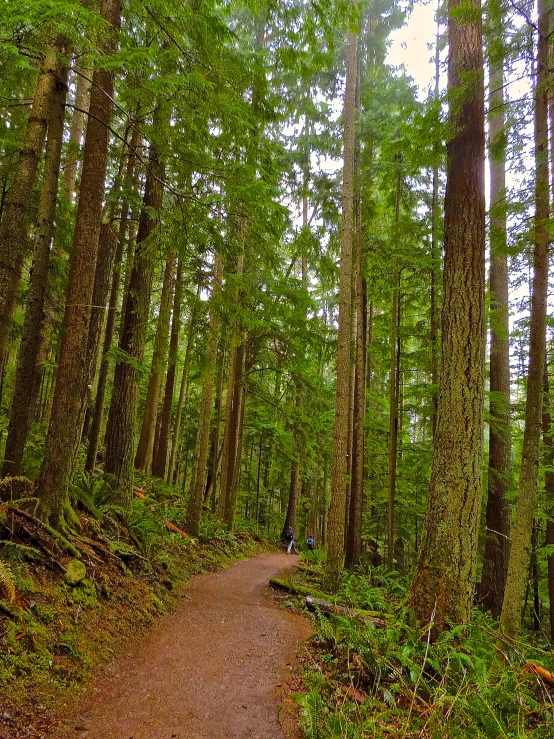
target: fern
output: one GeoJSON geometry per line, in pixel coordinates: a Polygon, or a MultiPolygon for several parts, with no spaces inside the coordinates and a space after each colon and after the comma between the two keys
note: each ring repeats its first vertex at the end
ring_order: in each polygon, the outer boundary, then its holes
{"type": "Polygon", "coordinates": [[[4,563],[0,560],[0,586],[5,592],[7,596],[8,602],[12,603],[15,599],[16,593],[14,578],[11,569],[4,563]]]}

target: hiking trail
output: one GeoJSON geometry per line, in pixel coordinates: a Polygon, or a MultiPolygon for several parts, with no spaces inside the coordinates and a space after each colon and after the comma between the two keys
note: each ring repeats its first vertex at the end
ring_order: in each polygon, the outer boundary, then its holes
{"type": "Polygon", "coordinates": [[[295,651],[311,633],[309,622],[298,615],[279,609],[268,597],[268,579],[298,561],[298,557],[277,553],[265,553],[252,559],[239,562],[224,570],[196,578],[187,586],[173,612],[159,619],[142,643],[131,644],[128,651],[94,678],[64,725],[56,730],[56,737],[79,739],[289,739],[280,722],[276,692],[290,673],[288,665],[295,651]]]}

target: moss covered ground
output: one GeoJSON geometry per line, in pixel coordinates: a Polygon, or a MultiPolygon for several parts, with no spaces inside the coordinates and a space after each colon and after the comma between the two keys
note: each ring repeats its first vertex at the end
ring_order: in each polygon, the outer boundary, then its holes
{"type": "Polygon", "coordinates": [[[0,557],[6,582],[0,581],[0,738],[40,737],[55,726],[56,709],[61,700],[66,703],[82,689],[97,667],[118,655],[132,639],[136,639],[147,630],[158,615],[165,612],[192,576],[219,569],[238,559],[248,557],[270,547],[267,542],[247,531],[231,534],[210,518],[204,520],[201,536],[195,541],[165,527],[167,510],[153,512],[156,504],[147,498],[134,501],[132,514],[104,511],[102,521],[84,509],[78,512],[73,534],[65,535],[79,558],[31,518],[20,516],[7,506],[0,507],[0,557]],[[83,564],[87,575],[75,584],[67,573],[82,571],[83,564]]]}

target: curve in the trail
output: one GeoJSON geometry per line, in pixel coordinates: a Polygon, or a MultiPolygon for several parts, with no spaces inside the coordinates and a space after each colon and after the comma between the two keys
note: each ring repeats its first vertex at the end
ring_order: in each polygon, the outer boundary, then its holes
{"type": "Polygon", "coordinates": [[[282,739],[284,734],[279,721],[275,690],[287,674],[286,664],[296,649],[310,634],[310,624],[301,617],[277,608],[270,600],[267,589],[269,579],[298,559],[284,554],[267,553],[246,561],[238,562],[226,570],[197,578],[186,588],[186,596],[173,613],[161,619],[143,643],[135,646],[133,653],[121,658],[104,674],[95,679],[81,700],[78,718],[71,721],[65,735],[80,739],[282,739]]]}

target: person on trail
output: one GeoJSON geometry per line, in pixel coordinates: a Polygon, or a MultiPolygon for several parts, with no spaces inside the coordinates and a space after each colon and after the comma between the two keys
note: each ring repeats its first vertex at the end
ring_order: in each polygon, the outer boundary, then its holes
{"type": "Polygon", "coordinates": [[[291,554],[294,548],[294,533],[292,527],[289,526],[285,534],[285,540],[287,543],[287,554],[291,554]]]}
{"type": "Polygon", "coordinates": [[[311,534],[306,541],[307,549],[310,551],[314,550],[315,546],[315,542],[314,538],[311,534]]]}

